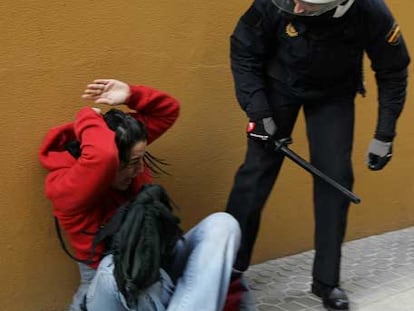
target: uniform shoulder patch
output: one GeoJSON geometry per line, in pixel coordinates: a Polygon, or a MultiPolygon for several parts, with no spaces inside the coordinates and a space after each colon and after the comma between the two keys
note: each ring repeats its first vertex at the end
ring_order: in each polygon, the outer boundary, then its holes
{"type": "Polygon", "coordinates": [[[386,39],[387,43],[393,46],[395,46],[399,44],[400,43],[401,33],[400,26],[396,23],[394,23],[392,27],[388,33],[387,32],[386,39]]]}

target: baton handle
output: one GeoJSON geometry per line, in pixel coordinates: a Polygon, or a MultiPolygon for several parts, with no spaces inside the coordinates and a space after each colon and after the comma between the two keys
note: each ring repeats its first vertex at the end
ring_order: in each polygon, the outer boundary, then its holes
{"type": "Polygon", "coordinates": [[[284,138],[286,139],[277,140],[275,141],[276,151],[281,151],[283,154],[310,173],[320,178],[338,190],[350,199],[353,203],[358,204],[362,201],[360,198],[352,192],[328,176],[309,163],[287,147],[286,144],[292,143],[290,138],[284,138]]]}

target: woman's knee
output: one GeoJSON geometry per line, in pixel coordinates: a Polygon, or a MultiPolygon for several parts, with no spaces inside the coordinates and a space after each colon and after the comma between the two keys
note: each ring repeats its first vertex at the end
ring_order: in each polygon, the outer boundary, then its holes
{"type": "Polygon", "coordinates": [[[204,224],[206,229],[206,233],[213,236],[214,238],[223,239],[228,237],[232,237],[240,240],[241,233],[239,224],[233,216],[228,213],[224,212],[217,212],[210,215],[204,220],[204,224]]]}

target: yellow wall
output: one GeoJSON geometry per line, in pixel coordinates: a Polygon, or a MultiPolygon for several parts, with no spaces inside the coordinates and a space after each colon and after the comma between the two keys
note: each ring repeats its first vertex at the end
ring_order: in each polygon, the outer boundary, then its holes
{"type": "MultiPolygon", "coordinates": [[[[80,96],[86,83],[95,78],[116,78],[132,83],[147,84],[168,91],[182,102],[181,118],[171,131],[150,149],[156,154],[169,160],[173,176],[160,179],[181,207],[181,215],[185,229],[213,211],[223,210],[236,168],[241,162],[244,151],[246,121],[235,100],[229,65],[229,36],[238,18],[250,4],[250,0],[234,1],[145,0],[105,1],[51,1],[17,0],[0,3],[0,72],[1,90],[0,139],[1,147],[0,246],[1,311],[61,311],[69,301],[78,281],[75,264],[63,254],[58,244],[52,223],[50,204],[43,195],[44,171],[37,161],[37,151],[44,134],[49,127],[72,119],[79,108],[90,103],[81,102],[80,96]]],[[[352,207],[349,221],[348,240],[414,225],[414,211],[412,196],[414,192],[413,169],[413,88],[410,84],[408,103],[398,127],[399,135],[395,142],[395,156],[385,171],[374,174],[364,167],[365,151],[374,131],[376,115],[376,91],[371,74],[367,74],[369,97],[358,101],[354,160],[356,181],[355,192],[362,197],[362,204],[352,207]]],[[[256,262],[312,248],[312,234],[311,178],[301,169],[287,161],[274,192],[268,202],[254,258],[256,262]]],[[[390,4],[399,20],[412,52],[414,35],[411,15],[414,5],[409,1],[390,0],[390,4]]],[[[307,150],[302,117],[294,133],[294,149],[306,157],[307,150]]]]}

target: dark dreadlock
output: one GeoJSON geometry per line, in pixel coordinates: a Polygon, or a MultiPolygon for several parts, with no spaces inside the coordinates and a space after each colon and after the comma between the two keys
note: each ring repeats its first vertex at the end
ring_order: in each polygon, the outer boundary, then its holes
{"type": "Polygon", "coordinates": [[[179,226],[179,218],[172,214],[172,208],[173,204],[166,192],[160,185],[146,185],[142,189],[134,201],[129,203],[121,226],[113,238],[112,243],[112,249],[114,261],[114,276],[119,290],[124,296],[129,307],[131,308],[135,307],[139,293],[160,279],[160,267],[165,267],[169,262],[173,254],[174,248],[178,239],[182,237],[182,231],[179,226]]]}

